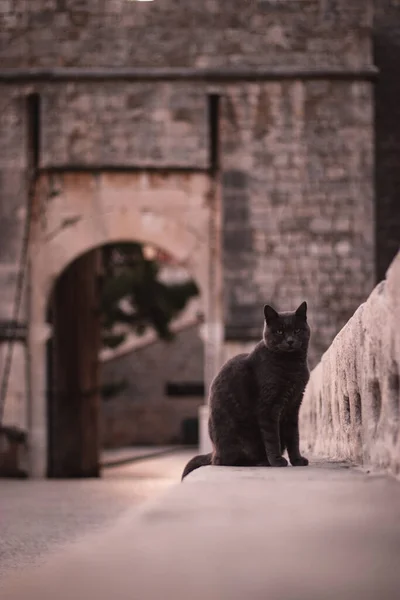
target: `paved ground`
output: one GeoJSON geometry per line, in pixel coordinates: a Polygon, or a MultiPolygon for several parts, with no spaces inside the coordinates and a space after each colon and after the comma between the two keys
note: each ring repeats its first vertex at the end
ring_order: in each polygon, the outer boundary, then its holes
{"type": "Polygon", "coordinates": [[[111,467],[118,466],[136,461],[168,454],[172,452],[176,452],[177,448],[176,446],[137,446],[133,447],[127,447],[115,449],[111,449],[103,450],[101,454],[101,465],[106,468],[111,467]]]}
{"type": "MultiPolygon", "coordinates": [[[[143,462],[127,490],[125,469],[100,484],[117,490],[103,498],[103,515],[99,532],[81,533],[76,543],[53,555],[39,568],[21,573],[13,583],[4,584],[0,596],[6,600],[75,600],[90,598],[97,600],[267,600],[398,600],[400,587],[400,483],[394,480],[368,475],[339,463],[314,463],[309,467],[284,469],[204,467],[189,475],[183,484],[174,486],[155,501],[127,511],[116,520],[104,504],[116,498],[125,506],[131,494],[134,503],[133,485],[141,477],[154,486],[154,476],[161,471],[164,475],[164,489],[178,473],[187,456],[170,456],[143,462]],[[105,526],[104,514],[109,520],[110,527],[105,526]]],[[[93,495],[91,502],[99,503],[99,496],[93,495]]],[[[86,507],[80,514],[90,514],[90,507],[86,507]]],[[[42,526],[47,520],[39,513],[42,526]]]]}
{"type": "MultiPolygon", "coordinates": [[[[103,479],[51,481],[0,480],[0,580],[12,570],[43,562],[51,552],[89,532],[109,525],[126,511],[150,499],[155,499],[173,484],[179,481],[184,465],[194,451],[183,451],[122,466],[104,469],[103,479]]],[[[112,453],[113,458],[128,459],[128,450],[121,453],[112,453]]]]}

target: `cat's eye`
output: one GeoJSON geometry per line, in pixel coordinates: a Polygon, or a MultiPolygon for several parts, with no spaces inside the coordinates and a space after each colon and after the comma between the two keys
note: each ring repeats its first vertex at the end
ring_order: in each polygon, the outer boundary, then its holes
{"type": "Polygon", "coordinates": [[[294,332],[296,334],[300,333],[301,330],[299,329],[295,329],[294,332]]]}
{"type": "Polygon", "coordinates": [[[275,332],[279,335],[283,335],[283,330],[278,330],[275,332]]]}

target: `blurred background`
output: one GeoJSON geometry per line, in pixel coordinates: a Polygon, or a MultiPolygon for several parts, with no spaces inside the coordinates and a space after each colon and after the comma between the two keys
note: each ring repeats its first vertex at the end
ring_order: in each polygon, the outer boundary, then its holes
{"type": "Polygon", "coordinates": [[[309,365],[314,366],[335,336],[385,273],[400,244],[399,166],[400,134],[400,13],[398,0],[363,1],[333,0],[203,0],[0,0],[0,470],[3,475],[50,477],[98,477],[106,451],[123,451],[123,457],[179,446],[196,446],[199,442],[199,409],[206,401],[208,385],[220,365],[232,355],[250,348],[260,339],[265,302],[281,310],[291,310],[307,299],[312,330],[309,365]]]}

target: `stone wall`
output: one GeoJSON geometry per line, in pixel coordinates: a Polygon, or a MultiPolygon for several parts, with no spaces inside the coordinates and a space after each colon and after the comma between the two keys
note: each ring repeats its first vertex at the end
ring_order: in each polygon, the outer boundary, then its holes
{"type": "Polygon", "coordinates": [[[199,335],[199,325],[191,326],[175,335],[175,339],[168,343],[157,340],[146,346],[102,363],[102,381],[108,384],[126,381],[126,388],[116,396],[102,402],[102,439],[105,447],[118,447],[139,444],[159,445],[181,443],[183,439],[183,422],[187,419],[196,419],[199,406],[204,403],[204,397],[185,397],[167,396],[166,391],[166,383],[202,383],[204,376],[204,354],[203,343],[199,335]]]}
{"type": "Polygon", "coordinates": [[[48,373],[46,341],[52,332],[46,320],[49,297],[57,278],[72,261],[94,248],[122,241],[142,241],[160,247],[184,266],[196,282],[200,291],[200,305],[206,321],[210,311],[210,304],[216,305],[214,287],[209,282],[210,245],[209,241],[210,207],[214,198],[210,192],[210,179],[207,173],[176,171],[166,173],[150,171],[117,172],[104,170],[99,172],[45,174],[40,178],[35,201],[36,216],[33,223],[30,264],[31,278],[29,342],[30,357],[29,379],[32,402],[30,406],[30,434],[31,472],[42,477],[45,472],[47,456],[48,404],[48,373]]]}
{"type": "Polygon", "coordinates": [[[387,279],[378,284],[366,302],[362,304],[347,324],[339,333],[312,373],[306,392],[301,413],[301,434],[305,448],[313,454],[361,463],[366,467],[396,475],[400,475],[400,251],[387,272],[387,279]]]}
{"type": "Polygon", "coordinates": [[[35,92],[41,96],[39,168],[169,167],[204,169],[209,165],[210,127],[208,111],[208,94],[221,94],[221,155],[224,214],[223,268],[226,343],[245,343],[260,337],[263,303],[270,302],[280,309],[291,308],[306,298],[310,306],[310,319],[316,333],[310,352],[312,365],[374,285],[373,142],[372,83],[352,76],[353,69],[368,69],[372,64],[372,3],[341,0],[262,0],[229,2],[186,0],[131,2],[124,0],[0,0],[0,61],[3,69],[10,68],[170,67],[263,69],[286,68],[292,78],[282,80],[226,83],[222,81],[116,82],[24,82],[0,86],[3,122],[0,152],[0,186],[2,234],[0,245],[0,312],[10,319],[26,201],[28,129],[25,95],[35,92]],[[351,69],[342,79],[329,76],[317,81],[303,75],[307,69],[351,69]]]}
{"type": "Polygon", "coordinates": [[[147,166],[172,166],[206,168],[208,164],[207,104],[206,90],[201,86],[179,83],[173,85],[166,83],[71,83],[55,87],[46,86],[42,89],[43,101],[43,113],[42,166],[76,165],[147,166]]]}
{"type": "MultiPolygon", "coordinates": [[[[227,340],[257,339],[260,334],[260,309],[266,301],[282,309],[289,309],[308,298],[312,323],[319,332],[312,345],[311,358],[314,364],[374,284],[373,137],[372,85],[367,81],[278,81],[274,82],[219,85],[218,90],[223,96],[221,111],[221,150],[224,215],[224,302],[227,340]]],[[[205,84],[173,83],[110,83],[96,84],[71,83],[40,87],[42,106],[41,168],[45,168],[95,166],[207,168],[208,163],[208,134],[207,97],[211,87],[205,84]]]]}
{"type": "Polygon", "coordinates": [[[291,310],[305,299],[309,302],[311,324],[318,333],[311,342],[310,357],[313,365],[360,303],[371,291],[374,281],[373,202],[373,141],[371,84],[362,82],[293,82],[229,87],[226,91],[222,143],[223,153],[225,314],[228,339],[259,338],[261,329],[263,304],[268,301],[282,310],[291,310]]]}
{"type": "MultiPolygon", "coordinates": [[[[259,337],[259,304],[267,300],[284,307],[318,295],[318,290],[331,286],[334,273],[351,271],[358,279],[348,296],[348,307],[328,307],[326,297],[310,306],[315,315],[315,326],[321,328],[320,343],[312,352],[317,357],[370,288],[373,258],[369,232],[372,210],[372,103],[370,83],[328,81],[232,85],[191,83],[77,83],[24,85],[12,90],[11,110],[23,131],[10,130],[21,142],[25,138],[23,96],[33,90],[41,94],[41,167],[96,165],[157,166],[174,165],[204,168],[208,165],[208,135],[207,94],[220,92],[225,98],[222,110],[222,154],[225,213],[225,284],[227,337],[237,339],[259,337]],[[363,269],[358,269],[359,255],[366,256],[363,269]],[[316,248],[321,237],[327,237],[324,248],[316,248]],[[293,265],[293,248],[302,258],[293,265]]],[[[58,2],[54,0],[23,2],[2,2],[3,35],[0,56],[2,67],[89,67],[112,66],[159,67],[164,66],[274,68],[278,65],[294,69],[330,68],[356,69],[371,66],[371,2],[351,4],[342,0],[293,0],[289,2],[236,0],[235,5],[211,0],[200,5],[194,0],[171,0],[151,3],[102,0],[58,2]]],[[[21,159],[24,150],[11,139],[5,146],[21,159]]],[[[336,281],[337,298],[342,298],[343,281],[336,281]]],[[[8,201],[10,211],[17,208],[8,201]]]]}
{"type": "Polygon", "coordinates": [[[26,142],[27,128],[24,93],[1,86],[0,97],[0,239],[0,320],[12,319],[15,291],[15,286],[19,264],[26,211],[27,183],[27,161],[26,142]]]}
{"type": "MultiPolygon", "coordinates": [[[[9,325],[15,318],[23,323],[26,319],[26,307],[22,298],[18,316],[15,310],[16,302],[17,284],[22,266],[21,259],[25,229],[27,194],[28,187],[27,172],[28,157],[26,140],[27,126],[24,94],[17,89],[2,87],[0,94],[0,377],[3,376],[8,349],[8,344],[2,334],[11,332],[9,325]]],[[[4,423],[26,428],[26,356],[24,343],[19,338],[15,343],[11,366],[8,391],[4,417],[4,423]]]]}
{"type": "Polygon", "coordinates": [[[4,67],[37,66],[135,66],[139,67],[186,66],[200,67],[237,66],[310,66],[321,65],[356,67],[368,63],[371,50],[370,36],[371,2],[348,2],[344,0],[295,0],[286,1],[266,0],[238,0],[229,3],[209,0],[200,3],[196,0],[164,0],[150,3],[118,0],[2,0],[0,7],[2,38],[0,61],[4,67]]]}

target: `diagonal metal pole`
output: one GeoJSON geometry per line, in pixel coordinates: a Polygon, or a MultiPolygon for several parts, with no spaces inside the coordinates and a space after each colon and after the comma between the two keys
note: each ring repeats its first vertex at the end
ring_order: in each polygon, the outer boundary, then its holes
{"type": "Polygon", "coordinates": [[[12,364],[13,353],[16,335],[18,328],[18,321],[23,293],[25,278],[29,245],[32,204],[36,178],[34,170],[28,176],[28,188],[26,212],[25,224],[24,228],[16,287],[14,301],[10,332],[6,352],[0,390],[0,427],[3,421],[6,400],[12,364]]]}

